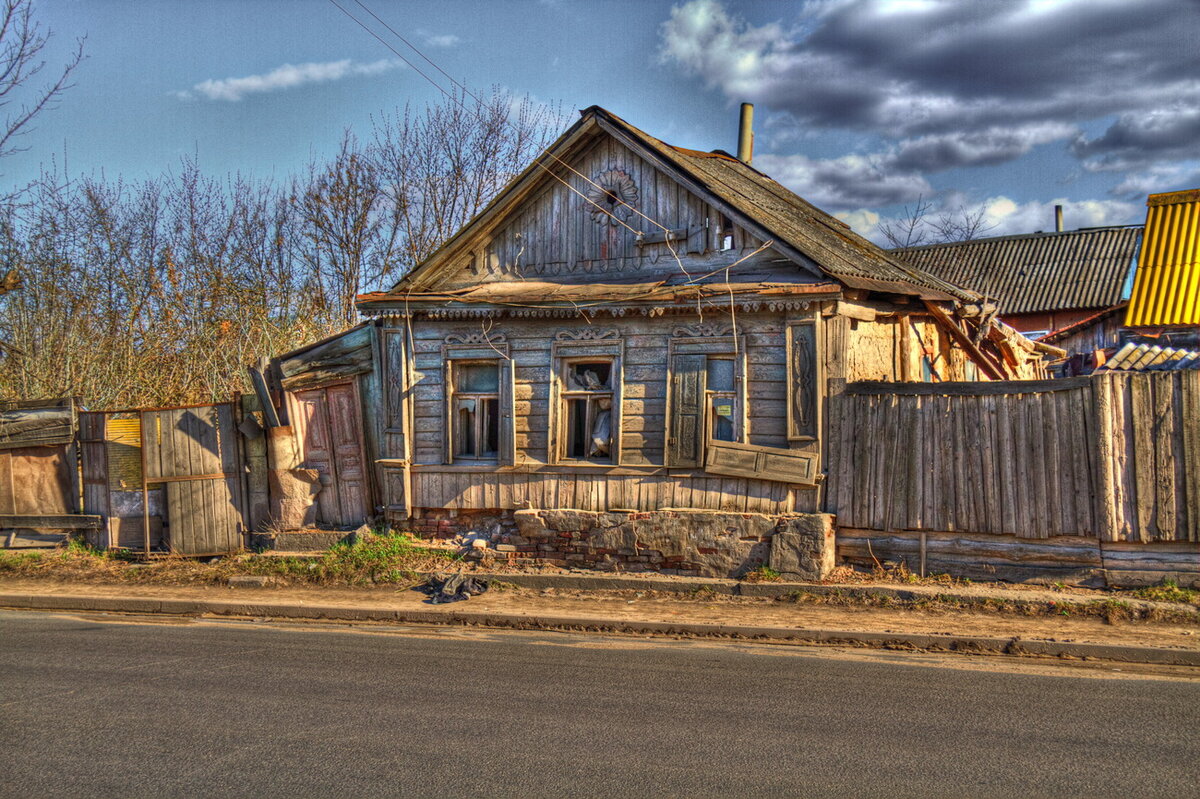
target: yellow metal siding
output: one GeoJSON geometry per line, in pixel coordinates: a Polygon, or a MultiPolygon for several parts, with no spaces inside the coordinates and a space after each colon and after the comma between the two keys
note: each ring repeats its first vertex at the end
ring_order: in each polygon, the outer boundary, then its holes
{"type": "Polygon", "coordinates": [[[1187,325],[1200,325],[1200,205],[1200,190],[1150,195],[1142,248],[1126,318],[1126,326],[1187,325]]]}

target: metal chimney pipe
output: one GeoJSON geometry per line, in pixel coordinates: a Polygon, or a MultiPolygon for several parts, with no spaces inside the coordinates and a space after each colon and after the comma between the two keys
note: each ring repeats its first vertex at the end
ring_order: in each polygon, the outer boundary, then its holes
{"type": "Polygon", "coordinates": [[[746,103],[741,103],[737,155],[739,160],[749,165],[752,161],[754,136],[752,125],[754,104],[746,103]]]}
{"type": "Polygon", "coordinates": [[[1055,205],[1055,228],[1056,232],[1063,232],[1064,228],[1063,221],[1063,205],[1055,205]]]}

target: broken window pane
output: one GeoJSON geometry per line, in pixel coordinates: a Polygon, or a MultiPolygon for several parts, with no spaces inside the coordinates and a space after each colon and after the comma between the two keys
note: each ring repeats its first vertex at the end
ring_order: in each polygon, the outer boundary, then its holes
{"type": "Polygon", "coordinates": [[[608,362],[581,362],[572,364],[569,371],[568,390],[577,391],[609,390],[611,386],[611,370],[612,364],[608,362]]]}
{"type": "Polygon", "coordinates": [[[565,367],[564,382],[564,420],[562,454],[566,459],[611,461],[613,457],[613,405],[616,400],[613,393],[613,360],[587,360],[567,363],[565,367]]]}

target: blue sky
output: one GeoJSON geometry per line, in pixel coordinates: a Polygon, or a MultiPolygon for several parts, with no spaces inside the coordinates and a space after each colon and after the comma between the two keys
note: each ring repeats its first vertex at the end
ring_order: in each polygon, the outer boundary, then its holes
{"type": "MultiPolygon", "coordinates": [[[[495,85],[573,109],[599,103],[663,140],[693,149],[735,149],[737,102],[757,103],[755,165],[868,236],[921,197],[946,210],[982,210],[994,234],[1027,232],[1052,226],[1052,204],[1065,203],[1067,227],[1142,222],[1146,192],[1200,187],[1200,4],[1193,0],[821,0],[817,2],[493,0],[489,2],[361,0],[448,72],[474,88],[495,85]]],[[[51,69],[83,35],[86,55],[73,88],[21,143],[27,150],[0,161],[0,180],[11,189],[46,169],[138,179],[176,169],[182,156],[194,156],[207,173],[285,177],[334,152],[344,129],[368,136],[372,116],[404,104],[436,101],[439,92],[327,0],[206,0],[200,1],[39,0],[36,15],[54,34],[47,52],[51,69]]],[[[370,22],[355,0],[338,0],[349,11],[370,22]]],[[[410,59],[413,54],[376,24],[375,29],[410,59]]]]}

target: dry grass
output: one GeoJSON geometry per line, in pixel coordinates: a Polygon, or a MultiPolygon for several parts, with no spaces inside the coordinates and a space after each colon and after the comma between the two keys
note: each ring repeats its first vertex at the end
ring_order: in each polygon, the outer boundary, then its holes
{"type": "Polygon", "coordinates": [[[241,575],[268,576],[289,584],[353,586],[382,584],[413,585],[422,582],[421,572],[451,568],[459,559],[451,552],[421,548],[411,537],[400,535],[370,535],[359,543],[337,545],[315,557],[246,554],[220,558],[215,563],[180,557],[169,557],[143,562],[122,553],[99,551],[77,542],[51,552],[0,552],[0,577],[43,578],[73,582],[179,585],[224,584],[230,577],[241,575]]]}

